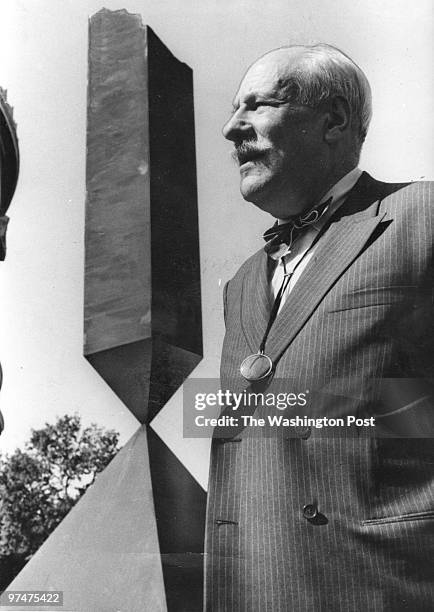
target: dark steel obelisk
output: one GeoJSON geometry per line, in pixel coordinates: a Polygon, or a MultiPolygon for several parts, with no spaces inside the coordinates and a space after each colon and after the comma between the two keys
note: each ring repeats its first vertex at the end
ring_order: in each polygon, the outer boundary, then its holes
{"type": "MultiPolygon", "coordinates": [[[[126,12],[102,10],[90,19],[88,108],[85,299],[85,356],[140,421],[148,424],[202,359],[202,332],[192,70],[175,58],[149,27],[143,26],[140,17],[126,12]]],[[[168,607],[177,611],[201,609],[203,534],[206,495],[190,474],[153,431],[148,428],[148,441],[154,500],[168,607]]]]}

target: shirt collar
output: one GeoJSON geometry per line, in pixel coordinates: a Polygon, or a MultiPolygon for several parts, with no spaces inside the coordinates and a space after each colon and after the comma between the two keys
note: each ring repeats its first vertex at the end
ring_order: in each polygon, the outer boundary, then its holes
{"type": "Polygon", "coordinates": [[[332,199],[331,204],[326,209],[324,213],[313,226],[318,232],[323,225],[335,212],[344,202],[347,196],[361,176],[362,172],[358,167],[356,167],[339,180],[323,197],[320,201],[320,205],[331,197],[332,199]]]}
{"type": "MultiPolygon", "coordinates": [[[[349,172],[336,183],[331,188],[321,199],[318,205],[321,205],[329,199],[332,198],[332,202],[325,210],[316,223],[311,226],[318,230],[320,229],[325,221],[330,218],[342,203],[344,202],[345,198],[354,186],[362,174],[362,170],[360,168],[356,167],[349,172]]],[[[285,223],[289,220],[279,219],[278,222],[280,224],[285,223]]]]}

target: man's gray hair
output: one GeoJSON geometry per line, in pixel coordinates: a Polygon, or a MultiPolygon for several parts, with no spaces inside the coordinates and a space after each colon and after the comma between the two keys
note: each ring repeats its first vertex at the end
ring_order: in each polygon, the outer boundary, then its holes
{"type": "Polygon", "coordinates": [[[288,48],[299,48],[304,50],[299,67],[292,73],[288,87],[291,101],[315,108],[334,95],[340,95],[348,101],[352,115],[353,126],[359,141],[360,148],[365,140],[372,114],[371,88],[365,75],[358,65],[349,57],[337,48],[331,45],[321,43],[309,46],[296,45],[288,48]]]}

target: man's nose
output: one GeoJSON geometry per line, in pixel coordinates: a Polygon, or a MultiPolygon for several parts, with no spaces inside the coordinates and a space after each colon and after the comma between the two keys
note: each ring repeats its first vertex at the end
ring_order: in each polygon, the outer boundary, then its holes
{"type": "Polygon", "coordinates": [[[223,127],[222,130],[223,136],[227,139],[233,141],[238,141],[244,138],[248,133],[252,131],[252,127],[246,116],[245,112],[242,108],[238,108],[223,127]]]}

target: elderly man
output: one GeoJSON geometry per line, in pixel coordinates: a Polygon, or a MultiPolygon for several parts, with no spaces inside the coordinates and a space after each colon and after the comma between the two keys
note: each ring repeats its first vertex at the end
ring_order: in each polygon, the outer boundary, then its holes
{"type": "MultiPolygon", "coordinates": [[[[232,116],[224,128],[224,136],[234,143],[234,156],[239,163],[242,196],[278,220],[265,235],[266,246],[246,261],[224,290],[226,332],[221,363],[222,387],[271,392],[281,390],[316,393],[316,402],[308,402],[303,414],[359,416],[368,427],[347,427],[328,433],[307,425],[274,435],[240,426],[227,437],[216,435],[212,447],[206,535],[206,609],[216,611],[387,611],[433,609],[434,508],[432,422],[432,405],[425,381],[434,375],[432,280],[433,184],[384,184],[356,167],[372,114],[369,82],[358,66],[337,48],[322,45],[279,48],[258,59],[248,70],[235,97],[232,116]]],[[[288,409],[292,416],[301,412],[301,405],[288,409]]],[[[268,412],[262,405],[255,414],[268,412]]]]}

